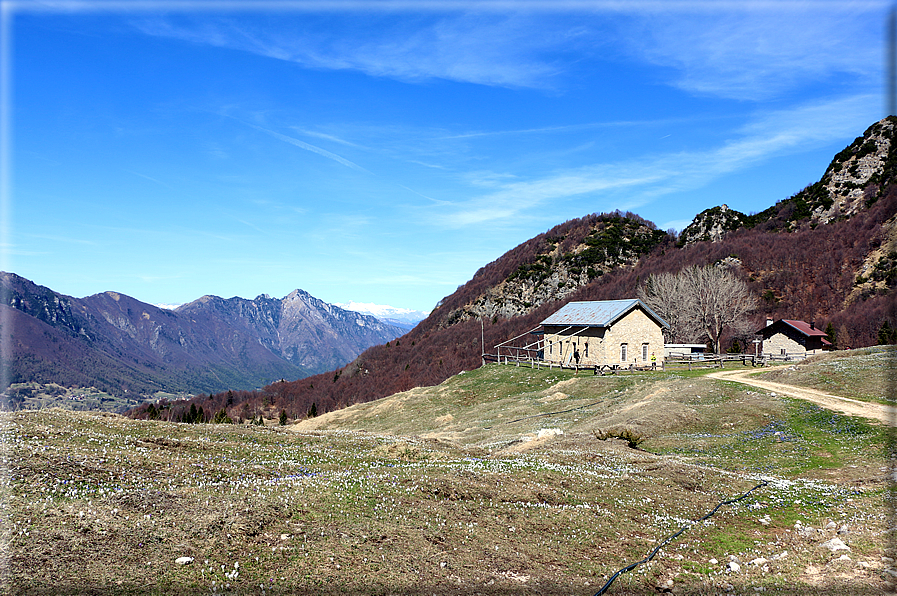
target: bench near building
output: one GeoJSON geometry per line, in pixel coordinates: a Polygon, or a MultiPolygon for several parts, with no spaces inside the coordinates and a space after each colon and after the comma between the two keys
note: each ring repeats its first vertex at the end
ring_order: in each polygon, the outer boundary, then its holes
{"type": "Polygon", "coordinates": [[[541,323],[543,334],[543,360],[564,365],[595,366],[649,366],[654,362],[663,362],[664,344],[663,329],[670,328],[668,324],[638,299],[570,302],[541,323]]]}
{"type": "Polygon", "coordinates": [[[831,349],[832,345],[826,338],[826,333],[818,328],[813,324],[798,320],[780,320],[773,322],[769,319],[766,326],[757,333],[762,336],[762,354],[767,357],[788,359],[795,358],[801,358],[820,353],[824,350],[831,349]]]}

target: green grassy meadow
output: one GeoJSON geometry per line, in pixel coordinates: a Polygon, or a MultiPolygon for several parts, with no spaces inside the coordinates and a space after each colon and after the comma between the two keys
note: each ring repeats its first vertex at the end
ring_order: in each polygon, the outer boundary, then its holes
{"type": "Polygon", "coordinates": [[[812,405],[704,376],[704,371],[662,371],[599,377],[579,372],[492,365],[452,377],[438,387],[420,388],[288,426],[195,425],[130,420],[114,414],[56,409],[8,413],[3,416],[2,552],[3,594],[594,594],[615,571],[641,558],[684,525],[689,528],[651,561],[619,577],[606,594],[879,594],[888,576],[886,453],[887,433],[880,425],[827,412],[812,405]],[[690,523],[724,501],[763,483],[761,487],[702,523],[690,523]],[[622,440],[597,438],[612,430],[628,429],[642,440],[635,450],[622,440]],[[819,545],[837,536],[851,549],[833,552],[819,545]]]}

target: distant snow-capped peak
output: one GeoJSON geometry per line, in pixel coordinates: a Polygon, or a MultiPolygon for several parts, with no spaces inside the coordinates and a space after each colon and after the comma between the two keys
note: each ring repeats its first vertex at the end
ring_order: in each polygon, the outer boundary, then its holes
{"type": "Polygon", "coordinates": [[[335,303],[334,305],[340,308],[347,310],[371,315],[379,319],[391,322],[402,322],[408,324],[415,324],[426,318],[429,313],[406,308],[401,308],[384,305],[379,305],[371,303],[360,303],[351,301],[347,303],[335,303]]]}
{"type": "Polygon", "coordinates": [[[168,310],[174,310],[178,308],[182,304],[171,304],[157,303],[159,304],[152,304],[158,308],[168,310]]]}

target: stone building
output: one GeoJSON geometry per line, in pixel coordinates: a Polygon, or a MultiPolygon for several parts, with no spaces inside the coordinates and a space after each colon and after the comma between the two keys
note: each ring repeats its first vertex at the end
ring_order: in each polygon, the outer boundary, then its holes
{"type": "Polygon", "coordinates": [[[547,361],[567,365],[578,364],[584,366],[609,366],[651,365],[653,355],[658,363],[662,363],[664,352],[663,329],[670,326],[639,299],[601,301],[571,302],[540,323],[543,333],[543,358],[547,361]]]}
{"type": "Polygon", "coordinates": [[[766,327],[757,332],[762,336],[762,354],[766,356],[785,358],[801,358],[820,353],[826,349],[831,349],[832,345],[826,338],[826,333],[815,327],[815,323],[808,323],[798,320],[789,320],[781,319],[774,322],[768,319],[766,327]]]}

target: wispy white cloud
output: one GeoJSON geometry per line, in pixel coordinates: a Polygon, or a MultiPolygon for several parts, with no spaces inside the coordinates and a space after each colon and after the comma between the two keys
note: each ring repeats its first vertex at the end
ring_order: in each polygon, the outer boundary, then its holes
{"type": "Polygon", "coordinates": [[[872,0],[864,2],[699,2],[587,2],[473,3],[457,2],[391,3],[391,10],[378,10],[389,4],[372,3],[367,11],[352,3],[306,3],[302,19],[292,18],[288,2],[276,27],[218,15],[134,18],[134,23],[143,33],[249,52],[318,69],[359,71],[372,76],[417,81],[435,78],[501,87],[556,89],[581,59],[620,62],[631,60],[670,68],[664,82],[692,93],[747,100],[763,100],[844,74],[864,82],[879,74],[886,2],[872,0]]]}
{"type": "Polygon", "coordinates": [[[214,143],[207,142],[205,148],[206,153],[213,158],[217,160],[222,160],[227,159],[230,157],[228,152],[218,144],[214,143]]]}
{"type": "Polygon", "coordinates": [[[566,68],[556,54],[570,51],[580,43],[597,44],[599,40],[579,40],[579,31],[566,27],[548,27],[546,21],[515,10],[466,13],[454,7],[439,13],[414,10],[410,4],[399,8],[399,15],[364,12],[359,20],[356,15],[327,18],[324,26],[314,21],[321,16],[279,23],[278,27],[254,26],[229,18],[203,16],[201,20],[144,17],[133,22],[145,34],[174,38],[196,43],[245,51],[318,69],[359,71],[372,76],[417,81],[435,78],[494,86],[533,88],[551,88],[552,79],[566,68]]]}
{"type": "Polygon", "coordinates": [[[435,164],[423,162],[418,160],[409,160],[409,163],[411,163],[434,169],[447,170],[446,166],[442,165],[435,164]]]}
{"type": "Polygon", "coordinates": [[[23,236],[30,238],[34,238],[56,242],[86,245],[97,245],[97,242],[83,238],[78,238],[67,236],[52,235],[44,234],[24,233],[23,236]]]}
{"type": "Polygon", "coordinates": [[[550,202],[585,195],[640,187],[661,181],[667,174],[646,168],[636,171],[632,168],[618,165],[588,167],[575,171],[561,173],[536,180],[507,183],[493,193],[456,205],[454,211],[443,218],[445,224],[454,227],[460,227],[517,217],[521,213],[550,202]]]}
{"type": "Polygon", "coordinates": [[[442,210],[440,220],[445,226],[454,227],[510,221],[537,208],[578,197],[593,196],[600,203],[627,209],[637,208],[672,193],[696,189],[720,177],[746,168],[771,158],[805,150],[861,130],[875,119],[877,96],[860,95],[832,101],[810,104],[789,110],[759,114],[739,131],[737,136],[718,146],[705,150],[656,155],[647,154],[625,162],[593,165],[554,173],[537,179],[525,179],[479,172],[472,175],[469,183],[474,186],[495,188],[492,192],[467,201],[457,202],[442,210]]]}
{"type": "Polygon", "coordinates": [[[299,133],[344,145],[357,148],[361,146],[356,143],[343,139],[334,135],[309,130],[297,127],[291,127],[299,133]]]}
{"type": "Polygon", "coordinates": [[[802,105],[792,109],[767,112],[758,115],[738,131],[738,136],[714,150],[695,155],[689,154],[689,163],[696,164],[687,170],[696,181],[704,180],[703,176],[716,176],[734,171],[768,158],[790,152],[800,151],[841,138],[849,137],[861,131],[878,117],[879,96],[862,94],[826,101],[821,101],[802,105]]]}
{"type": "Polygon", "coordinates": [[[262,234],[269,234],[264,230],[263,230],[254,224],[243,219],[238,218],[234,218],[234,220],[252,229],[253,229],[262,234]]]}
{"type": "Polygon", "coordinates": [[[426,199],[436,204],[440,204],[444,205],[451,203],[448,201],[436,199],[421,193],[406,186],[401,184],[399,184],[400,187],[416,195],[426,199]]]}
{"type": "Polygon", "coordinates": [[[337,162],[345,166],[362,172],[371,173],[370,171],[336,154],[316,146],[300,140],[254,124],[248,123],[244,123],[248,126],[265,133],[273,137],[298,147],[317,154],[337,162]]]}
{"type": "Polygon", "coordinates": [[[157,179],[141,173],[132,171],[127,169],[127,172],[134,175],[145,179],[170,190],[175,190],[171,186],[157,179]]]}
{"type": "Polygon", "coordinates": [[[650,63],[671,68],[667,83],[692,93],[744,100],[764,100],[790,92],[809,84],[833,84],[835,76],[854,85],[878,80],[882,68],[884,19],[888,5],[884,3],[818,2],[767,4],[745,2],[726,3],[716,11],[676,11],[629,20],[626,26],[615,31],[615,41],[630,54],[650,63]]]}
{"type": "Polygon", "coordinates": [[[445,139],[472,139],[486,137],[520,135],[566,133],[597,129],[620,128],[639,126],[656,126],[660,124],[669,124],[683,121],[680,119],[663,119],[665,120],[619,121],[609,121],[580,123],[571,125],[518,129],[483,131],[477,131],[448,135],[440,138],[445,139]]]}

